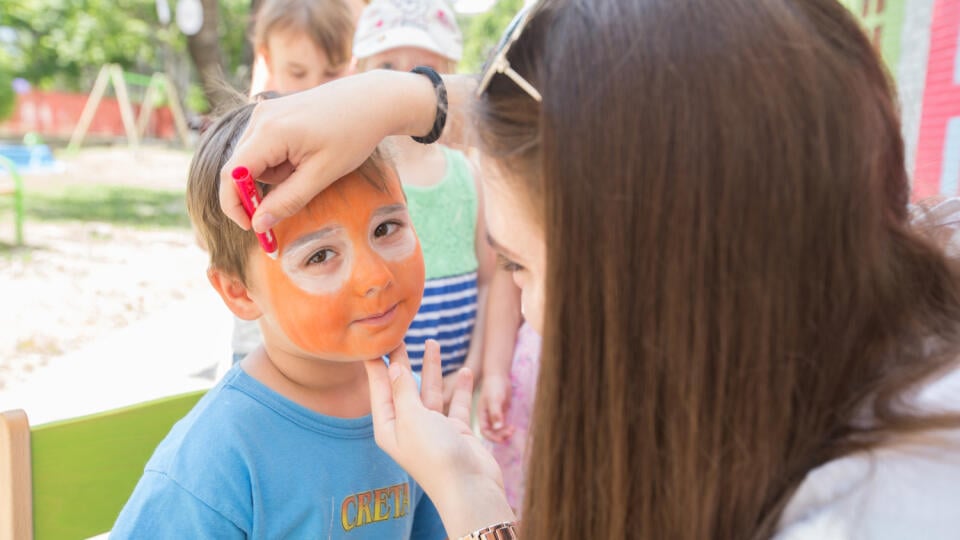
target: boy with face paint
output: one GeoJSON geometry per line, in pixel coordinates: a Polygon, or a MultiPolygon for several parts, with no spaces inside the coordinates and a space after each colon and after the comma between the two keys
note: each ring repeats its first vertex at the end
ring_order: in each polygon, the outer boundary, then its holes
{"type": "Polygon", "coordinates": [[[230,310],[240,318],[259,321],[264,344],[235,366],[161,442],[114,527],[111,538],[277,538],[424,539],[447,538],[432,502],[410,476],[378,448],[374,440],[364,360],[381,357],[399,346],[420,305],[424,284],[424,262],[396,173],[378,151],[359,168],[313,199],[303,210],[274,228],[279,248],[276,260],[260,249],[253,232],[240,230],[219,208],[219,173],[249,119],[254,105],[244,105],[227,114],[204,135],[189,171],[187,206],[195,226],[212,259],[207,276],[230,310]]]}

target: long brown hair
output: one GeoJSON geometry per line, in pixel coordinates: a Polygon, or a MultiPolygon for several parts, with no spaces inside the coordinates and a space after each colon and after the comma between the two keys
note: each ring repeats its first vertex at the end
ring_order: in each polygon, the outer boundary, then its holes
{"type": "Polygon", "coordinates": [[[512,67],[544,94],[539,105],[506,76],[495,76],[479,107],[481,141],[489,153],[500,158],[543,228],[547,249],[545,328],[523,523],[525,540],[765,538],[774,532],[782,508],[809,471],[831,459],[882,444],[893,434],[957,425],[957,418],[921,416],[898,401],[906,391],[950,367],[958,356],[960,301],[956,270],[939,249],[910,224],[907,211],[909,186],[893,91],[885,70],[852,16],[834,0],[544,0],[508,56],[512,67]]]}

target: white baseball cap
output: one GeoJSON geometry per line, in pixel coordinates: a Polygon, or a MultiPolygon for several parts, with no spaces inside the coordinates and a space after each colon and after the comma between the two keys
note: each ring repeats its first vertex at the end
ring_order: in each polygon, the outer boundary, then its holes
{"type": "Polygon", "coordinates": [[[364,10],[357,25],[357,30],[354,41],[353,53],[356,58],[366,58],[390,49],[405,47],[414,47],[428,50],[454,61],[459,61],[462,55],[462,35],[456,20],[454,10],[443,0],[373,0],[364,10]]]}

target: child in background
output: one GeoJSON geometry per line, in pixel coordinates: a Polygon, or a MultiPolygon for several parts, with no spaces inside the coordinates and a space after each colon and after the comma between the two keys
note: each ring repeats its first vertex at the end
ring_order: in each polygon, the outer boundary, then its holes
{"type": "Polygon", "coordinates": [[[254,66],[250,96],[265,91],[274,91],[284,94],[308,89],[345,75],[350,71],[352,42],[360,0],[265,0],[256,13],[252,38],[256,59],[254,66]]]}
{"type": "MultiPolygon", "coordinates": [[[[425,338],[440,341],[444,375],[451,374],[464,365],[479,374],[482,345],[485,289],[493,264],[492,250],[488,247],[482,217],[482,202],[471,165],[462,152],[439,145],[422,145],[406,136],[394,139],[395,160],[413,221],[423,247],[427,278],[422,305],[405,339],[412,366],[418,371],[422,359],[425,338]]],[[[409,71],[417,66],[428,66],[440,73],[452,73],[462,53],[462,38],[452,10],[443,0],[373,0],[363,13],[359,22],[353,50],[359,71],[386,69],[409,71]]],[[[445,399],[449,401],[453,378],[444,377],[445,399]]]]}
{"type": "Polygon", "coordinates": [[[541,339],[538,333],[523,319],[521,311],[520,290],[514,282],[511,264],[503,260],[491,280],[488,296],[488,315],[484,340],[483,376],[478,405],[478,421],[481,434],[489,441],[491,452],[501,468],[507,499],[519,519],[524,497],[527,460],[528,437],[539,368],[541,339]]]}
{"type": "MultiPolygon", "coordinates": [[[[352,41],[357,18],[362,8],[362,0],[264,0],[254,17],[253,44],[256,56],[251,84],[250,96],[272,91],[283,94],[301,91],[350,73],[352,41]]],[[[234,327],[231,342],[233,364],[239,361],[262,342],[258,326],[253,322],[234,317],[234,327]]]]}
{"type": "Polygon", "coordinates": [[[207,276],[230,310],[240,318],[259,321],[264,343],[233,368],[161,442],[114,527],[110,538],[264,538],[439,539],[447,537],[434,506],[417,484],[374,442],[365,360],[379,358],[399,346],[419,306],[424,280],[423,259],[396,174],[377,152],[363,165],[314,198],[305,208],[273,229],[278,245],[278,259],[271,258],[260,247],[253,232],[240,229],[221,211],[218,194],[220,171],[249,120],[254,104],[244,105],[227,114],[204,135],[190,169],[187,192],[188,210],[212,260],[207,276]]]}

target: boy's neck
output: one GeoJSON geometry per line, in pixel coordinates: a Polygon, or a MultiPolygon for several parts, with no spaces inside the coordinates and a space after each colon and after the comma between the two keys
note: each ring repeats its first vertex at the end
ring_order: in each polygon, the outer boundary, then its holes
{"type": "Polygon", "coordinates": [[[278,350],[270,353],[262,345],[247,356],[240,365],[247,374],[288,399],[315,412],[329,416],[344,418],[356,418],[371,414],[369,392],[365,369],[361,362],[337,362],[297,357],[278,350]]]}

